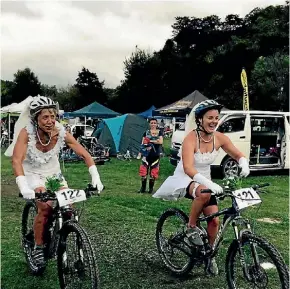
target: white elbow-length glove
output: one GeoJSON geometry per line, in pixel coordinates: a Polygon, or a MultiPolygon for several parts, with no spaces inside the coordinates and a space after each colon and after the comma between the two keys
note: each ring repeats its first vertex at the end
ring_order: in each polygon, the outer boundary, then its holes
{"type": "Polygon", "coordinates": [[[104,187],[100,179],[100,177],[96,166],[94,165],[93,165],[89,167],[89,172],[91,176],[92,180],[91,183],[93,187],[98,189],[98,192],[101,192],[102,191],[104,187]]]}
{"type": "Polygon", "coordinates": [[[223,192],[223,188],[217,184],[208,179],[199,173],[198,172],[195,176],[194,174],[193,181],[194,181],[200,184],[205,186],[213,192],[213,194],[217,194],[215,195],[222,194],[223,192]]]}
{"type": "Polygon", "coordinates": [[[239,166],[241,169],[240,176],[243,177],[247,177],[250,173],[249,164],[246,158],[245,157],[241,157],[239,160],[239,166]]]}
{"type": "Polygon", "coordinates": [[[35,199],[35,194],[34,190],[30,189],[29,187],[25,176],[21,175],[16,178],[16,184],[17,184],[20,191],[24,199],[35,199]]]}

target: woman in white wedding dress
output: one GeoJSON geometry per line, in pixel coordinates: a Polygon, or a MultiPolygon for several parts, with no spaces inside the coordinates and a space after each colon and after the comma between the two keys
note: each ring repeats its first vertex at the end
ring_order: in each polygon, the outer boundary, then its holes
{"type": "MultiPolygon", "coordinates": [[[[216,131],[216,129],[219,119],[219,114],[222,107],[223,106],[212,100],[206,100],[196,105],[192,110],[186,122],[186,136],[183,142],[180,154],[181,159],[176,168],[173,176],[168,177],[152,197],[172,200],[176,200],[183,197],[192,199],[192,202],[186,234],[189,241],[198,247],[203,244],[200,235],[200,230],[196,225],[197,219],[202,212],[205,215],[209,215],[218,211],[217,201],[214,194],[222,193],[223,189],[217,184],[211,180],[210,165],[216,160],[220,147],[229,155],[238,162],[241,168],[240,176],[246,177],[249,173],[249,167],[248,162],[244,155],[236,148],[228,137],[221,133],[216,131]],[[210,189],[213,194],[207,193],[201,193],[201,189],[210,189]]],[[[207,229],[209,238],[209,243],[213,245],[218,230],[219,222],[217,217],[209,221],[207,229]]],[[[215,275],[219,272],[215,261],[213,258],[210,268],[210,273],[215,275]]]]}
{"type": "MultiPolygon", "coordinates": [[[[91,156],[57,120],[58,110],[58,104],[49,98],[42,96],[37,96],[25,107],[15,126],[13,141],[5,153],[6,156],[12,156],[12,164],[14,173],[16,177],[16,182],[24,199],[35,199],[35,192],[39,193],[46,191],[45,184],[48,177],[56,177],[60,180],[63,189],[68,187],[66,180],[62,175],[58,158],[60,151],[64,145],[68,146],[77,154],[83,158],[88,168],[92,179],[91,184],[102,192],[103,186],[98,171],[91,156]]],[[[43,239],[44,227],[52,211],[52,202],[41,202],[37,201],[38,212],[35,218],[34,225],[35,248],[32,255],[36,264],[40,265],[44,263],[43,248],[43,239]]]]}

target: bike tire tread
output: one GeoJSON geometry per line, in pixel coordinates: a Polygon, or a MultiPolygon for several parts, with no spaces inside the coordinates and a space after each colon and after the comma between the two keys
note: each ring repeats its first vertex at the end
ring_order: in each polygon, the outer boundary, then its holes
{"type": "MultiPolygon", "coordinates": [[[[277,269],[280,279],[282,285],[281,289],[289,289],[289,271],[287,266],[284,261],[282,256],[280,253],[269,241],[262,237],[256,235],[250,232],[244,232],[242,236],[242,243],[248,242],[250,240],[254,242],[259,246],[267,253],[274,263],[277,269]]],[[[237,289],[234,282],[234,273],[233,269],[234,261],[235,257],[238,252],[238,244],[237,240],[234,240],[229,247],[228,252],[226,258],[226,278],[229,288],[230,289],[237,289]]]]}
{"type": "Polygon", "coordinates": [[[182,277],[188,275],[194,266],[195,262],[192,258],[190,258],[188,263],[186,267],[185,265],[181,270],[178,270],[169,265],[165,259],[163,252],[160,245],[159,238],[159,234],[162,230],[162,227],[166,219],[171,216],[178,215],[184,222],[186,225],[188,222],[188,217],[182,210],[175,208],[169,208],[161,215],[157,223],[156,230],[156,243],[158,252],[164,264],[171,272],[177,276],[182,277]]]}
{"type": "Polygon", "coordinates": [[[38,276],[43,274],[46,268],[46,266],[42,266],[42,267],[37,266],[32,262],[32,258],[31,255],[27,249],[26,251],[24,238],[27,233],[27,221],[30,209],[34,208],[36,214],[37,212],[37,208],[35,202],[27,202],[24,207],[22,214],[21,233],[21,243],[25,256],[25,258],[29,268],[29,270],[33,275],[38,276]]]}
{"type": "Polygon", "coordinates": [[[57,257],[57,263],[59,280],[60,286],[62,289],[66,288],[66,284],[65,284],[63,276],[62,263],[62,256],[64,252],[63,242],[64,242],[69,234],[73,232],[77,233],[81,237],[83,246],[88,256],[89,261],[90,273],[91,277],[93,274],[93,281],[91,287],[97,289],[100,285],[99,272],[93,247],[87,234],[83,228],[77,222],[73,221],[68,221],[70,222],[65,223],[61,230],[58,250],[57,257]]]}

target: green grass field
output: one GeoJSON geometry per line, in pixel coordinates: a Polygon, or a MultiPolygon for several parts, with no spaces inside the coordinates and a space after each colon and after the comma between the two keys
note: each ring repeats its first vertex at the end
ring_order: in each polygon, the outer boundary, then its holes
{"type": "MultiPolygon", "coordinates": [[[[80,221],[91,237],[96,253],[100,270],[101,288],[105,289],[190,288],[210,288],[215,289],[226,288],[223,260],[233,235],[230,227],[220,252],[218,262],[221,273],[218,277],[206,277],[201,269],[193,271],[188,278],[180,279],[173,277],[163,266],[157,253],[155,242],[155,230],[157,219],[165,209],[174,206],[189,212],[190,202],[186,199],[176,202],[166,202],[155,199],[147,194],[137,194],[140,184],[138,173],[139,161],[126,162],[114,160],[98,168],[103,182],[106,188],[100,198],[90,198],[85,205],[85,210],[80,221]]],[[[56,261],[51,261],[43,277],[34,277],[29,274],[20,244],[20,226],[22,209],[24,205],[24,201],[18,198],[18,193],[11,167],[10,160],[2,156],[1,205],[2,244],[1,289],[16,289],[33,288],[38,289],[59,288],[56,267],[56,261]]],[[[288,175],[267,175],[250,177],[243,181],[245,185],[267,182],[271,183],[271,187],[267,188],[268,194],[262,195],[263,203],[258,212],[256,208],[249,209],[245,214],[252,218],[278,218],[282,223],[276,224],[256,222],[255,229],[256,233],[268,239],[281,251],[288,264],[289,238],[289,190],[288,175]]],[[[66,165],[64,175],[72,188],[84,188],[90,180],[88,170],[83,163],[66,165]]],[[[168,158],[162,158],[161,163],[161,173],[156,185],[156,189],[165,178],[172,173],[174,169],[169,163],[168,158]]],[[[224,202],[220,205],[224,207],[229,202],[224,202]]]]}

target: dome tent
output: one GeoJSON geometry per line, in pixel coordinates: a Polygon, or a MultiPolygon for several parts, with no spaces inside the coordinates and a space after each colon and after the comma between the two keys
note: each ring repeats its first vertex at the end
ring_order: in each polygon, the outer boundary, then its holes
{"type": "MultiPolygon", "coordinates": [[[[137,115],[131,114],[124,114],[124,115],[117,117],[106,119],[103,120],[104,126],[98,138],[98,142],[106,146],[110,146],[110,155],[115,155],[120,152],[121,153],[126,153],[127,149],[129,149],[131,153],[138,154],[144,132],[149,128],[147,121],[142,117],[137,115]]],[[[91,135],[96,137],[97,130],[91,135]]]]}

